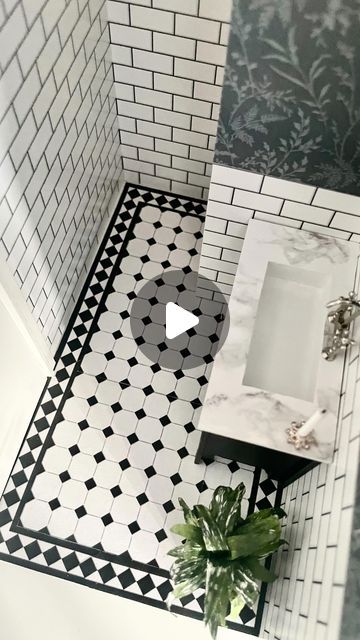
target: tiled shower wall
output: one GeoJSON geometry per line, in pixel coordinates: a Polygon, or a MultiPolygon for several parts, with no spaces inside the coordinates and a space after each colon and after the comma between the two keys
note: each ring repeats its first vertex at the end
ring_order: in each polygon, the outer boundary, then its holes
{"type": "Polygon", "coordinates": [[[107,0],[118,117],[126,177],[129,181],[193,197],[206,198],[209,184],[222,86],[232,0],[134,0],[130,2],[119,0],[107,0]]]}
{"type": "Polygon", "coordinates": [[[112,75],[108,29],[103,0],[0,0],[0,252],[10,267],[48,341],[56,347],[60,339],[88,269],[87,258],[98,242],[97,234],[102,221],[108,219],[111,212],[109,202],[119,183],[121,164],[114,98],[112,94],[112,75]]]}
{"type": "Polygon", "coordinates": [[[360,197],[332,191],[272,177],[215,164],[213,166],[200,264],[200,273],[216,283],[226,296],[230,295],[248,221],[252,218],[303,229],[347,240],[360,241],[360,197]]]}
{"type": "Polygon", "coordinates": [[[340,630],[343,602],[347,577],[347,568],[353,517],[360,444],[360,370],[358,354],[353,351],[349,355],[349,365],[346,370],[345,392],[342,401],[334,462],[330,465],[321,465],[286,489],[283,496],[283,507],[288,515],[282,535],[290,544],[277,553],[272,567],[280,579],[271,585],[267,593],[261,637],[270,640],[339,640],[342,636],[340,630]]]}

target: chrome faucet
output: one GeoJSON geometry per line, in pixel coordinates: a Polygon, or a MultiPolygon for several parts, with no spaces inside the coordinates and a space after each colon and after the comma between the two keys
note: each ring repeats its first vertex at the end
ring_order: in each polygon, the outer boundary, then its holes
{"type": "Polygon", "coordinates": [[[326,360],[334,360],[336,356],[340,351],[345,350],[347,346],[355,344],[355,341],[350,338],[350,325],[360,314],[360,302],[355,291],[350,291],[347,297],[341,296],[337,299],[331,301],[326,305],[330,310],[327,317],[325,328],[322,355],[326,360]]]}

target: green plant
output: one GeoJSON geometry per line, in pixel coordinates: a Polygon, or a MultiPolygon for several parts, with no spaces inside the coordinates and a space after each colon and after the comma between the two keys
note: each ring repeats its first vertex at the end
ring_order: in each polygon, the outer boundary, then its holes
{"type": "Polygon", "coordinates": [[[173,526],[171,531],[183,537],[185,542],[168,553],[175,558],[171,571],[171,578],[174,586],[169,605],[176,599],[187,596],[199,588],[205,588],[205,601],[204,622],[209,627],[212,637],[216,638],[218,627],[225,626],[227,615],[236,620],[245,604],[252,607],[258,596],[261,582],[270,582],[276,579],[275,575],[260,562],[286,542],[280,538],[281,530],[280,519],[286,515],[282,509],[278,508],[263,509],[243,519],[241,515],[241,503],[246,488],[242,482],[236,489],[221,486],[216,489],[209,507],[197,505],[190,509],[182,499],[178,500],[183,510],[185,523],[173,526]]]}

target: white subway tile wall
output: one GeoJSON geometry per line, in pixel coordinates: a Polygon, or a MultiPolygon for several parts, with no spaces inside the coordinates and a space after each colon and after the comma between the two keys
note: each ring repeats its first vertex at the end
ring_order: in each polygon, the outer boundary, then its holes
{"type": "Polygon", "coordinates": [[[225,59],[232,0],[146,0],[127,1],[119,0],[107,0],[118,114],[124,117],[118,120],[126,180],[196,198],[206,198],[210,180],[209,165],[212,161],[225,59]]]}
{"type": "MultiPolygon", "coordinates": [[[[36,0],[5,3],[6,21],[1,30],[0,57],[0,251],[10,268],[46,338],[54,348],[58,345],[90,266],[90,257],[99,243],[98,229],[111,215],[110,199],[118,192],[122,167],[115,100],[111,92],[113,78],[105,0],[36,0]]],[[[111,2],[115,15],[122,15],[128,8],[121,3],[111,2]]]]}
{"type": "MultiPolygon", "coordinates": [[[[287,514],[282,536],[290,543],[274,556],[273,569],[280,578],[268,588],[260,635],[265,640],[285,639],[290,640],[307,640],[311,638],[331,640],[339,640],[342,610],[346,581],[360,446],[360,360],[357,346],[348,354],[334,461],[332,465],[321,465],[285,489],[282,499],[282,506],[287,514]]],[[[360,337],[359,329],[356,338],[360,337]]]]}
{"type": "Polygon", "coordinates": [[[240,242],[236,249],[236,240],[244,240],[246,231],[246,225],[251,218],[257,219],[320,233],[334,237],[358,242],[360,231],[360,197],[339,193],[294,182],[214,164],[212,168],[211,180],[200,266],[200,274],[217,282],[219,288],[226,297],[230,296],[233,280],[228,274],[235,273],[241,251],[240,242]],[[219,235],[228,236],[234,244],[230,253],[225,248],[224,241],[219,235]],[[207,235],[207,231],[212,231],[219,228],[218,234],[207,235]],[[214,258],[214,247],[218,250],[214,258]]]}

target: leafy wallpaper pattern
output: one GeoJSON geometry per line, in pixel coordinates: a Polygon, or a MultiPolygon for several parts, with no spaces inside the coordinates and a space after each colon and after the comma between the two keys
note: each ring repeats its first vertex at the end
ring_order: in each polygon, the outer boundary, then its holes
{"type": "Polygon", "coordinates": [[[360,0],[234,0],[232,21],[216,148],[215,162],[313,185],[360,195],[360,0]]]}

